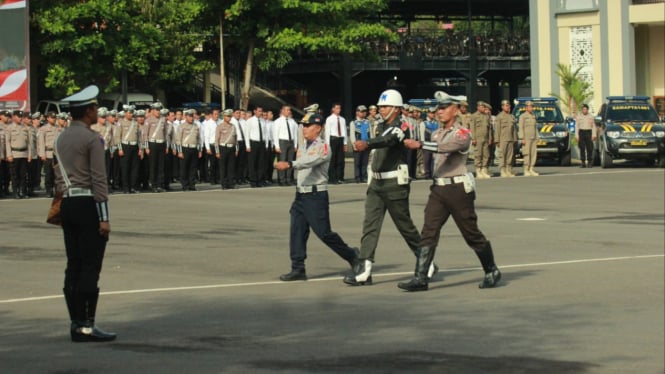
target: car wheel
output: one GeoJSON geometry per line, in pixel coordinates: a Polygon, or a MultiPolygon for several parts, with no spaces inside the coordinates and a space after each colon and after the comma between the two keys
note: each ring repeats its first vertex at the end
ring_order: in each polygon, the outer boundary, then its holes
{"type": "Polygon", "coordinates": [[[561,152],[559,159],[560,166],[570,166],[571,164],[571,151],[561,152]]]}
{"type": "Polygon", "coordinates": [[[610,168],[613,166],[612,159],[609,153],[603,148],[601,152],[600,150],[600,163],[602,168],[610,168]]]}
{"type": "Polygon", "coordinates": [[[656,166],[659,168],[665,168],[665,154],[659,154],[659,155],[656,162],[656,166]]]}

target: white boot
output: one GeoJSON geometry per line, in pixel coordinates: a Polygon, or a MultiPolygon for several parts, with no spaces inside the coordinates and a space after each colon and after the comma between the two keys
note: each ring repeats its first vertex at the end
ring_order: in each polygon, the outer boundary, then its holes
{"type": "Polygon", "coordinates": [[[534,168],[531,168],[530,171],[532,176],[537,176],[540,174],[536,172],[534,168]]]}

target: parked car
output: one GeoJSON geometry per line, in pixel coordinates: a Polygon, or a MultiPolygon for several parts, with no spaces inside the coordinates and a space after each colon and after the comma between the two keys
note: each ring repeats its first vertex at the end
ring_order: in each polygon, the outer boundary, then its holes
{"type": "Polygon", "coordinates": [[[62,101],[52,100],[40,100],[34,112],[39,112],[45,114],[51,111],[56,113],[56,114],[67,110],[67,103],[62,101]]]}
{"type": "Polygon", "coordinates": [[[649,96],[608,96],[607,101],[601,107],[596,120],[599,131],[599,135],[594,146],[594,162],[605,168],[612,167],[614,159],[640,160],[650,164],[655,164],[659,167],[665,167],[665,126],[652,105],[649,96]]]}
{"type": "MultiPolygon", "coordinates": [[[[536,117],[539,134],[539,139],[537,145],[537,153],[538,159],[551,159],[555,160],[562,166],[571,166],[571,153],[570,136],[567,122],[564,118],[558,105],[558,100],[553,97],[520,97],[515,100],[515,105],[513,110],[513,114],[518,121],[520,116],[525,110],[525,103],[531,100],[534,104],[533,113],[536,117]]],[[[520,146],[519,154],[521,155],[521,141],[520,146]]]]}
{"type": "Polygon", "coordinates": [[[110,110],[114,109],[120,111],[122,110],[123,105],[134,105],[138,109],[144,109],[149,108],[150,104],[155,102],[153,95],[152,94],[131,92],[127,94],[127,102],[123,102],[123,95],[120,93],[106,93],[99,96],[99,106],[103,106],[110,110]]]}

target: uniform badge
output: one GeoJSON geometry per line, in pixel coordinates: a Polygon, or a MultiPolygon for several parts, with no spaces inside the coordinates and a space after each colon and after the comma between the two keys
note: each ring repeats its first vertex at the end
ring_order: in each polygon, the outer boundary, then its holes
{"type": "Polygon", "coordinates": [[[461,140],[463,141],[467,139],[470,132],[470,130],[465,128],[459,128],[456,133],[455,135],[456,139],[461,140]]]}
{"type": "Polygon", "coordinates": [[[323,155],[326,156],[328,153],[328,147],[327,143],[324,143],[323,155]]]}
{"type": "Polygon", "coordinates": [[[413,126],[412,126],[406,122],[403,122],[401,126],[402,131],[406,131],[407,129],[409,130],[413,130],[413,126]]]}

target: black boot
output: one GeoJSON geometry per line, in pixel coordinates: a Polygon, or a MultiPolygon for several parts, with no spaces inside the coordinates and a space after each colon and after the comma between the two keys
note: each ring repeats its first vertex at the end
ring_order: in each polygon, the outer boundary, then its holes
{"type": "Polygon", "coordinates": [[[355,286],[372,285],[372,279],[371,272],[372,264],[371,260],[365,259],[358,259],[354,265],[353,274],[345,276],[343,280],[344,283],[355,286]]]}
{"type": "Polygon", "coordinates": [[[76,325],[75,321],[79,319],[76,315],[76,300],[75,302],[76,293],[75,288],[70,286],[66,286],[63,290],[63,292],[65,299],[70,319],[70,333],[73,336],[76,325]]]}
{"type": "Polygon", "coordinates": [[[99,294],[98,288],[95,292],[89,293],[77,293],[75,300],[75,312],[76,318],[71,334],[71,338],[73,342],[104,342],[111,341],[116,339],[116,333],[108,333],[100,329],[95,326],[95,318],[96,310],[99,294]]]}
{"type": "Polygon", "coordinates": [[[501,273],[495,263],[491,243],[487,240],[485,247],[481,250],[476,252],[479,259],[484,270],[485,274],[483,281],[479,284],[479,288],[483,289],[486,288],[492,288],[497,285],[501,278],[501,273]]]}
{"type": "Polygon", "coordinates": [[[399,288],[407,291],[424,291],[428,290],[428,284],[429,276],[428,276],[434,255],[435,251],[435,247],[421,247],[416,251],[418,252],[414,277],[410,282],[400,282],[398,285],[399,288]]]}

